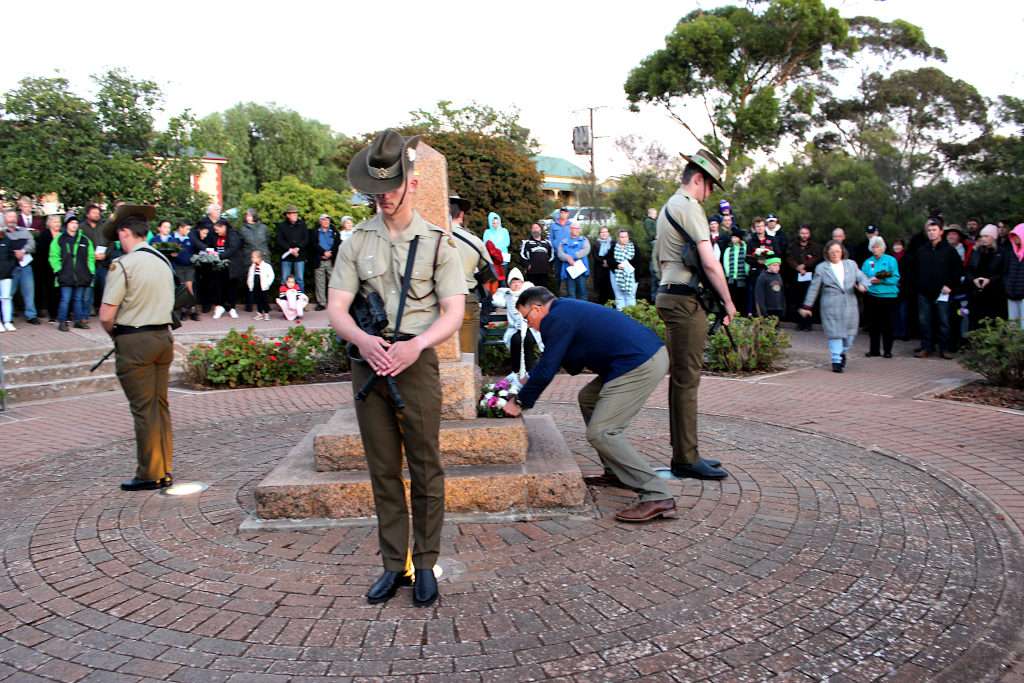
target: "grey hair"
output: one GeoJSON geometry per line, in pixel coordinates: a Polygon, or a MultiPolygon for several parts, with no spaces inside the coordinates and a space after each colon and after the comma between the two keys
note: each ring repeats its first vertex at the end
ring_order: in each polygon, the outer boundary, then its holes
{"type": "Polygon", "coordinates": [[[221,210],[221,206],[219,204],[215,203],[211,203],[211,204],[207,206],[206,212],[209,213],[214,210],[220,211],[221,210]]]}
{"type": "Polygon", "coordinates": [[[876,235],[869,239],[868,246],[869,250],[873,250],[877,245],[881,245],[884,251],[886,247],[886,243],[883,237],[876,235]]]}

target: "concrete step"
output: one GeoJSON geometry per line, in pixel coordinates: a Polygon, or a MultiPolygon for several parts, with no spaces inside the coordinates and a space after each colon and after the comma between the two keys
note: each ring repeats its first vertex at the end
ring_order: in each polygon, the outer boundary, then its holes
{"type": "Polygon", "coordinates": [[[3,359],[5,371],[10,371],[23,368],[50,366],[75,363],[97,362],[111,347],[110,345],[96,346],[67,350],[42,351],[30,353],[21,353],[3,354],[3,359]]]}
{"type": "Polygon", "coordinates": [[[120,385],[116,377],[113,373],[104,374],[98,369],[96,374],[88,377],[31,383],[16,385],[8,385],[6,389],[9,403],[24,403],[32,401],[48,400],[104,392],[114,390],[120,390],[120,385]]]}
{"type": "MultiPolygon", "coordinates": [[[[549,415],[524,417],[529,443],[527,462],[519,464],[472,465],[445,468],[445,510],[450,513],[529,516],[549,513],[586,512],[586,490],[579,467],[549,415]]],[[[315,468],[314,443],[319,428],[314,428],[255,489],[257,512],[256,529],[261,521],[294,519],[313,520],[333,520],[351,518],[371,518],[374,514],[373,496],[369,475],[366,471],[317,472],[315,468]]],[[[405,482],[408,497],[409,482],[406,471],[405,482]]]]}
{"type": "MultiPolygon", "coordinates": [[[[441,420],[439,441],[442,464],[445,469],[466,465],[513,464],[526,462],[528,448],[528,435],[523,421],[517,419],[478,418],[469,420],[441,420]]],[[[317,471],[364,470],[368,467],[354,407],[346,407],[338,410],[329,422],[320,427],[314,439],[315,466],[317,471]]]]}
{"type": "MultiPolygon", "coordinates": [[[[90,373],[91,368],[103,355],[99,355],[94,359],[84,362],[70,362],[62,364],[39,366],[31,366],[12,369],[5,369],[5,383],[14,386],[90,377],[96,373],[90,373]]],[[[100,374],[105,369],[109,372],[112,367],[112,359],[109,359],[95,371],[100,374]]]]}

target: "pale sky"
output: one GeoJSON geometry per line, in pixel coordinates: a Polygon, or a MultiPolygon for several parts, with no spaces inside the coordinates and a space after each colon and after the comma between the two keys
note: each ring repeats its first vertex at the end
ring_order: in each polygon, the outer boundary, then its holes
{"type": "MultiPolygon", "coordinates": [[[[664,113],[647,107],[638,114],[628,112],[622,84],[631,68],[661,46],[677,20],[696,7],[712,8],[726,3],[707,0],[673,3],[639,0],[605,5],[591,2],[522,0],[516,3],[449,2],[331,3],[294,0],[284,3],[173,2],[147,3],[94,0],[50,3],[32,9],[33,21],[20,25],[34,34],[35,43],[24,43],[25,35],[7,26],[8,45],[0,62],[0,91],[6,92],[25,76],[65,75],[80,94],[90,93],[89,75],[122,65],[135,77],[153,79],[164,89],[168,115],[189,108],[200,117],[243,101],[274,102],[326,123],[339,133],[358,134],[409,121],[408,112],[447,99],[461,104],[474,100],[501,109],[516,105],[546,154],[563,157],[586,168],[589,159],[572,153],[571,127],[586,123],[586,106],[601,106],[594,116],[597,141],[597,175],[602,178],[630,171],[614,147],[614,138],[630,134],[657,141],[670,151],[693,151],[697,143],[664,113]]],[[[942,69],[977,86],[983,95],[1024,94],[1024,60],[1020,47],[1024,33],[1024,2],[1005,0],[976,0],[969,4],[929,0],[827,0],[845,15],[870,14],[886,19],[902,18],[923,27],[928,41],[945,49],[949,59],[942,69]]],[[[692,125],[703,126],[704,116],[698,112],[692,125]]]]}

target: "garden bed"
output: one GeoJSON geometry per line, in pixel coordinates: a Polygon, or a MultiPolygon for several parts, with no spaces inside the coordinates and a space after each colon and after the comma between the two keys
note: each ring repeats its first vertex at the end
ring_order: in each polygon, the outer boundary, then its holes
{"type": "Polygon", "coordinates": [[[1024,390],[994,385],[984,380],[977,380],[936,396],[937,398],[1009,409],[1024,411],[1024,390]]]}

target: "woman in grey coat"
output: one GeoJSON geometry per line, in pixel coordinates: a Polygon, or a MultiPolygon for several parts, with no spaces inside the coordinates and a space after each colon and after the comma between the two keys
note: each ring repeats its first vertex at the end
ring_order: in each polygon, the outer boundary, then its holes
{"type": "Polygon", "coordinates": [[[843,259],[844,251],[841,242],[833,240],[826,244],[824,251],[826,258],[816,267],[800,313],[805,318],[812,314],[814,303],[821,294],[820,314],[830,353],[833,371],[840,374],[845,367],[848,351],[852,345],[859,326],[858,302],[854,290],[865,292],[870,285],[870,281],[851,259],[843,259]]]}
{"type": "MultiPolygon", "coordinates": [[[[269,245],[269,234],[268,227],[260,221],[256,209],[248,208],[245,213],[243,224],[239,231],[242,239],[242,246],[244,261],[247,268],[250,261],[252,252],[259,249],[267,258],[270,254],[269,245]]],[[[245,311],[251,311],[253,306],[252,292],[247,291],[245,311]]]]}

